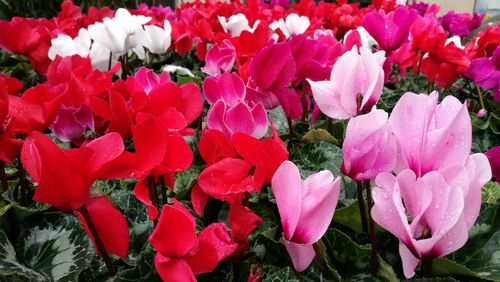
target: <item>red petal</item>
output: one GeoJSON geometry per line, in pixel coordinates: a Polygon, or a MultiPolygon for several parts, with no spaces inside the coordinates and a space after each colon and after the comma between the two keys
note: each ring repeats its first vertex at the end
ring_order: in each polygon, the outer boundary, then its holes
{"type": "Polygon", "coordinates": [[[89,187],[85,183],[79,167],[71,161],[61,149],[47,136],[35,130],[26,140],[21,153],[21,160],[26,170],[35,182],[39,182],[33,200],[50,204],[57,208],[65,210],[77,210],[89,197],[89,187]]]}
{"type": "Polygon", "coordinates": [[[138,118],[145,118],[132,128],[134,144],[137,156],[139,173],[146,173],[148,174],[157,166],[163,161],[165,155],[168,139],[167,131],[163,128],[161,126],[158,120],[152,116],[148,115],[138,115],[138,118]]]}
{"type": "Polygon", "coordinates": [[[216,130],[208,129],[203,131],[198,146],[199,151],[201,156],[205,162],[209,165],[219,161],[225,158],[236,158],[236,154],[232,146],[230,139],[223,133],[216,130]]]}
{"type": "Polygon", "coordinates": [[[262,142],[255,138],[250,135],[243,133],[235,133],[232,137],[232,143],[236,151],[240,156],[251,164],[255,164],[258,160],[260,154],[262,146],[262,142]]]}
{"type": "Polygon", "coordinates": [[[177,172],[185,170],[190,166],[193,160],[193,154],[189,146],[183,138],[178,134],[174,133],[174,134],[168,136],[167,140],[166,151],[162,164],[168,171],[177,172]]]}
{"type": "Polygon", "coordinates": [[[129,110],[125,101],[123,97],[119,92],[115,91],[109,91],[110,111],[111,109],[112,116],[108,130],[110,131],[114,131],[118,132],[125,138],[129,137],[131,133],[132,119],[131,114],[130,116],[129,110]]]}
{"type": "MultiPolygon", "coordinates": [[[[126,257],[128,251],[129,241],[129,232],[127,223],[122,213],[111,205],[105,196],[100,196],[88,199],[85,203],[90,219],[105,249],[108,254],[114,254],[122,258],[126,257]]],[[[80,212],[77,212],[78,217],[84,228],[95,245],[95,240],[88,228],[88,224],[83,217],[80,212]]],[[[99,251],[96,247],[97,254],[100,255],[99,251]]]]}
{"type": "Polygon", "coordinates": [[[5,132],[2,134],[0,134],[0,161],[2,161],[8,164],[11,164],[13,160],[21,150],[21,149],[23,142],[21,139],[16,139],[14,133],[5,132]]]}
{"type": "Polygon", "coordinates": [[[199,88],[194,82],[190,82],[181,85],[181,90],[182,102],[178,104],[176,108],[183,113],[186,120],[187,124],[191,124],[194,121],[199,117],[203,110],[203,99],[199,88]]]}
{"type": "Polygon", "coordinates": [[[219,262],[230,256],[237,248],[238,244],[233,241],[230,236],[226,228],[226,224],[221,222],[219,223],[212,223],[199,233],[198,237],[200,241],[206,240],[212,244],[217,252],[219,262]]]}
{"type": "Polygon", "coordinates": [[[241,195],[246,192],[254,192],[253,179],[249,174],[252,166],[244,160],[238,159],[227,158],[206,168],[200,173],[198,180],[201,189],[207,194],[212,197],[223,201],[236,202],[238,198],[241,198],[241,195]]]}
{"type": "Polygon", "coordinates": [[[186,262],[190,267],[194,274],[198,275],[199,274],[208,273],[214,270],[218,263],[218,256],[217,251],[210,241],[204,239],[200,239],[198,248],[194,254],[183,257],[186,262]]]}
{"type": "Polygon", "coordinates": [[[191,199],[192,205],[194,210],[199,217],[203,216],[204,210],[209,198],[209,196],[203,192],[198,183],[197,183],[192,187],[191,194],[191,199]]]}
{"type": "Polygon", "coordinates": [[[154,261],[156,269],[162,280],[168,282],[168,281],[177,282],[196,282],[196,279],[189,265],[182,259],[175,259],[162,256],[160,253],[157,253],[154,261]]]}
{"type": "Polygon", "coordinates": [[[158,210],[154,204],[153,204],[149,195],[149,189],[148,176],[146,175],[138,179],[138,180],[134,188],[134,194],[139,201],[140,201],[147,206],[147,210],[149,218],[153,221],[158,215],[158,210]]]}
{"type": "Polygon", "coordinates": [[[115,133],[109,133],[86,144],[81,148],[89,148],[93,150],[93,154],[91,158],[86,166],[88,169],[88,174],[93,176],[99,173],[103,166],[116,159],[124,152],[124,146],[122,138],[119,133],[113,132],[115,133]]]}
{"type": "Polygon", "coordinates": [[[192,223],[192,216],[190,217],[181,210],[175,207],[167,205],[164,205],[157,225],[149,238],[149,241],[153,247],[164,256],[172,258],[181,258],[198,245],[198,240],[195,231],[195,227],[192,223]]]}
{"type": "Polygon", "coordinates": [[[230,208],[229,214],[229,222],[231,230],[231,234],[234,240],[239,242],[246,241],[248,237],[253,231],[256,228],[257,224],[262,224],[263,220],[247,207],[242,205],[235,205],[230,208]]]}

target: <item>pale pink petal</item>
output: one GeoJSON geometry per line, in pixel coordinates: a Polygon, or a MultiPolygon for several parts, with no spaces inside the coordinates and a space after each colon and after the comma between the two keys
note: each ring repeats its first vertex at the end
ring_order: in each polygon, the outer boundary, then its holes
{"type": "Polygon", "coordinates": [[[253,115],[254,125],[254,129],[251,135],[254,137],[259,139],[263,137],[266,133],[268,129],[268,122],[267,113],[262,103],[257,103],[253,108],[251,111],[252,117],[253,115]]]}
{"type": "Polygon", "coordinates": [[[289,161],[284,161],[276,171],[272,179],[271,184],[278,208],[281,220],[284,236],[286,240],[290,240],[292,237],[299,221],[302,203],[302,183],[299,170],[295,164],[289,161]]]}
{"type": "Polygon", "coordinates": [[[400,173],[397,178],[389,173],[380,173],[375,180],[376,186],[373,190],[372,193],[374,204],[371,211],[371,215],[374,221],[406,244],[412,246],[412,242],[410,234],[410,229],[406,215],[400,192],[400,185],[411,186],[415,187],[416,182],[414,172],[407,170],[400,173]]]}
{"type": "Polygon", "coordinates": [[[348,119],[352,116],[355,115],[343,108],[340,101],[340,95],[332,81],[322,81],[314,82],[308,79],[314,99],[316,103],[321,111],[323,113],[329,117],[336,119],[348,119]]]}
{"type": "Polygon", "coordinates": [[[301,272],[305,270],[310,265],[314,258],[315,252],[313,246],[309,244],[303,245],[305,244],[299,244],[285,240],[285,246],[292,261],[294,268],[297,272],[301,272]]]}
{"type": "Polygon", "coordinates": [[[409,92],[402,96],[394,108],[389,118],[388,122],[396,138],[399,148],[401,156],[401,160],[405,168],[410,168],[419,176],[423,175],[421,168],[422,156],[424,148],[425,139],[430,123],[436,107],[438,96],[435,92],[430,95],[420,94],[420,95],[409,92]]]}
{"type": "Polygon", "coordinates": [[[400,256],[402,261],[404,274],[407,279],[412,278],[415,274],[415,270],[420,261],[420,259],[415,257],[405,245],[400,242],[399,245],[399,250],[400,256]]]}
{"type": "Polygon", "coordinates": [[[436,129],[429,131],[426,142],[427,144],[422,162],[422,168],[423,172],[451,166],[457,164],[464,164],[470,154],[472,138],[471,120],[466,106],[461,104],[455,97],[447,96],[436,109],[434,123],[430,125],[436,129]]]}
{"type": "Polygon", "coordinates": [[[340,192],[340,178],[335,179],[332,172],[325,170],[311,175],[303,182],[303,188],[302,205],[299,222],[295,230],[292,240],[297,243],[310,244],[317,242],[321,238],[328,228],[333,216],[338,200],[340,192]]]}

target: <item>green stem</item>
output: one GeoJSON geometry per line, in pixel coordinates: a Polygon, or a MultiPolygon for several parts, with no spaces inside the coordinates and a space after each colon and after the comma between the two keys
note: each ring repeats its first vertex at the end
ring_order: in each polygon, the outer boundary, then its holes
{"type": "Polygon", "coordinates": [[[365,208],[364,201],[362,186],[362,182],[361,181],[357,181],[356,183],[357,189],[358,203],[360,214],[362,226],[363,233],[367,233],[368,231],[367,221],[365,208]]]}
{"type": "Polygon", "coordinates": [[[373,204],[370,184],[369,181],[366,181],[367,201],[368,205],[369,225],[370,232],[371,250],[371,271],[373,276],[376,276],[378,272],[377,245],[375,225],[375,224],[371,215],[371,210],[373,206],[373,204]]]}
{"type": "Polygon", "coordinates": [[[94,225],[93,224],[87,209],[85,205],[83,205],[79,210],[84,219],[91,234],[94,240],[96,247],[98,250],[104,261],[110,275],[113,276],[116,274],[116,270],[113,265],[112,261],[105,248],[103,243],[100,238],[94,225]]]}

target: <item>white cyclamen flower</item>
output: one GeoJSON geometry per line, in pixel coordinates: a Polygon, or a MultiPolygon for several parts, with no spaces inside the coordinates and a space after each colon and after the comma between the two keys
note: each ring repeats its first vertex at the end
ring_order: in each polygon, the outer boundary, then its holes
{"type": "Polygon", "coordinates": [[[147,25],[142,29],[138,30],[133,37],[134,44],[137,46],[133,50],[141,60],[145,58],[145,53],[144,48],[147,48],[151,53],[156,54],[161,54],[165,53],[168,49],[171,43],[171,35],[172,29],[170,24],[168,20],[165,20],[163,29],[157,26],[153,25],[147,25]]]}
{"type": "Polygon", "coordinates": [[[56,56],[66,57],[67,56],[78,55],[82,57],[87,57],[90,50],[91,42],[87,29],[83,28],[79,30],[78,36],[73,39],[69,36],[64,34],[59,34],[58,37],[51,40],[51,46],[48,52],[48,57],[52,60],[54,60],[56,56]]]}
{"type": "Polygon", "coordinates": [[[238,13],[240,14],[232,15],[228,21],[225,17],[219,16],[218,15],[218,19],[222,27],[226,33],[229,33],[234,37],[240,36],[241,32],[245,30],[249,31],[253,33],[257,27],[261,20],[257,20],[254,24],[252,28],[251,26],[250,28],[248,20],[244,14],[238,13]]]}
{"type": "Polygon", "coordinates": [[[287,39],[288,38],[293,35],[303,34],[308,28],[310,25],[309,17],[305,16],[300,16],[296,14],[292,13],[287,16],[285,20],[282,18],[277,21],[271,22],[270,28],[274,31],[280,29],[287,39]]]}

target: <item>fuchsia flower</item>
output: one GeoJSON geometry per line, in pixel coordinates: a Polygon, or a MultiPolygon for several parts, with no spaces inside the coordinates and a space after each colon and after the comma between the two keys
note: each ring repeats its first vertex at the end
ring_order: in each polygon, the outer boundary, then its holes
{"type": "Polygon", "coordinates": [[[492,170],[493,177],[495,178],[498,183],[500,180],[500,146],[498,146],[491,149],[485,153],[490,163],[492,170]]]}
{"type": "Polygon", "coordinates": [[[384,71],[382,67],[385,60],[385,52],[381,51],[374,53],[364,47],[360,47],[360,54],[355,46],[353,49],[343,54],[337,61],[333,67],[329,81],[320,81],[316,82],[308,80],[316,103],[324,114],[332,118],[339,119],[348,119],[368,110],[377,103],[382,93],[384,81],[384,71]],[[358,107],[358,99],[362,100],[358,107]]]}
{"type": "Polygon", "coordinates": [[[397,152],[395,139],[391,132],[387,122],[388,118],[388,114],[384,111],[373,108],[371,112],[350,119],[347,126],[345,139],[342,146],[343,156],[343,160],[341,170],[343,174],[348,176],[357,181],[364,180],[372,180],[381,172],[388,172],[393,170],[396,164],[396,154],[397,152]]]}
{"type": "Polygon", "coordinates": [[[302,182],[299,170],[295,164],[289,161],[284,161],[277,170],[272,179],[272,189],[275,196],[282,223],[285,246],[292,260],[295,269],[300,272],[305,270],[310,264],[314,258],[315,254],[312,244],[318,241],[326,231],[331,221],[338,201],[340,190],[340,178],[335,179],[331,172],[326,170],[311,175],[302,182]]]}
{"type": "Polygon", "coordinates": [[[468,233],[478,216],[481,205],[481,188],[491,177],[491,172],[488,161],[483,154],[475,154],[470,156],[465,164],[451,166],[438,171],[431,171],[419,179],[412,170],[406,169],[395,176],[389,173],[383,173],[378,175],[375,181],[377,186],[373,191],[374,205],[371,212],[374,221],[395,236],[400,240],[399,250],[403,265],[404,274],[408,278],[412,277],[420,260],[427,260],[444,256],[455,251],[463,246],[468,238],[468,233]]]}
{"type": "Polygon", "coordinates": [[[485,15],[486,14],[480,14],[474,13],[474,15],[467,13],[456,13],[455,11],[451,10],[439,19],[440,24],[442,25],[444,29],[454,35],[460,36],[462,38],[466,37],[475,29],[481,26],[481,23],[485,15]]]}
{"type": "Polygon", "coordinates": [[[414,171],[418,178],[433,170],[437,170],[451,166],[464,164],[469,156],[471,149],[472,131],[470,118],[465,104],[461,104],[459,100],[452,96],[447,96],[438,106],[438,93],[434,92],[429,95],[409,93],[404,94],[395,106],[388,121],[397,141],[399,152],[398,171],[408,168],[414,171]]]}
{"type": "Polygon", "coordinates": [[[496,101],[500,102],[500,46],[498,46],[493,53],[492,57],[488,58],[480,58],[473,61],[472,62],[466,76],[473,80],[478,85],[482,88],[487,89],[493,89],[493,97],[496,101]]]}
{"type": "Polygon", "coordinates": [[[363,26],[378,43],[381,49],[387,51],[388,53],[399,48],[404,43],[408,42],[409,29],[412,24],[417,18],[417,12],[413,9],[408,9],[404,7],[399,7],[394,11],[385,16],[375,11],[368,14],[363,18],[363,26]]]}
{"type": "Polygon", "coordinates": [[[54,134],[57,138],[63,142],[75,142],[77,143],[83,141],[86,130],[94,130],[94,119],[90,108],[87,104],[82,104],[79,108],[75,108],[67,107],[63,105],[60,109],[55,119],[49,128],[54,134]]]}
{"type": "Polygon", "coordinates": [[[169,82],[171,81],[170,77],[168,73],[169,72],[163,72],[158,76],[154,71],[154,70],[143,67],[141,67],[136,73],[134,76],[135,79],[138,83],[143,89],[146,94],[149,94],[150,91],[157,86],[164,83],[169,82]]]}
{"type": "Polygon", "coordinates": [[[257,138],[263,137],[267,131],[268,127],[267,113],[262,103],[248,103],[245,101],[246,91],[243,80],[236,73],[227,73],[217,77],[208,77],[204,80],[203,87],[204,94],[208,102],[212,105],[207,114],[207,122],[208,128],[215,129],[223,132],[230,137],[233,133],[240,132],[246,133],[257,138]]]}
{"type": "Polygon", "coordinates": [[[212,46],[208,51],[205,58],[205,66],[200,69],[209,76],[217,76],[221,74],[221,70],[224,74],[228,72],[232,69],[236,59],[236,53],[235,48],[232,43],[228,40],[224,40],[222,43],[212,46]]]}

